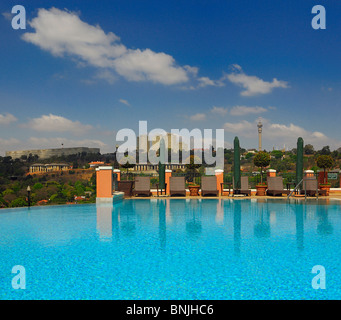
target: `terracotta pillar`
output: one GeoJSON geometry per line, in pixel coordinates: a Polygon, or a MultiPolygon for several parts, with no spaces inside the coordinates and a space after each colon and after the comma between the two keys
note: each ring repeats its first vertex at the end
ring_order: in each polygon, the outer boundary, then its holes
{"type": "Polygon", "coordinates": [[[115,169],[114,168],[113,173],[117,174],[117,181],[120,181],[121,171],[119,169],[115,169]]]}
{"type": "Polygon", "coordinates": [[[215,171],[215,175],[217,179],[217,189],[219,193],[218,194],[221,192],[221,185],[223,182],[223,177],[224,171],[222,169],[218,169],[216,170],[215,171]]]}
{"type": "Polygon", "coordinates": [[[318,183],[321,184],[328,183],[328,174],[326,171],[325,178],[325,182],[324,179],[324,171],[320,170],[322,171],[318,171],[318,183]]]}
{"type": "Polygon", "coordinates": [[[304,177],[310,178],[314,177],[314,171],[312,170],[305,170],[304,173],[304,177]]]}
{"type": "Polygon", "coordinates": [[[96,184],[97,188],[96,193],[97,198],[112,198],[113,196],[113,188],[112,183],[113,185],[112,176],[112,167],[110,166],[101,166],[96,169],[96,184]]]}
{"type": "Polygon", "coordinates": [[[274,169],[268,169],[267,172],[267,177],[276,177],[276,170],[274,169]]]}
{"type": "Polygon", "coordinates": [[[166,171],[165,169],[165,176],[166,190],[166,194],[169,194],[170,188],[170,178],[172,174],[172,170],[167,169],[166,171]]]}

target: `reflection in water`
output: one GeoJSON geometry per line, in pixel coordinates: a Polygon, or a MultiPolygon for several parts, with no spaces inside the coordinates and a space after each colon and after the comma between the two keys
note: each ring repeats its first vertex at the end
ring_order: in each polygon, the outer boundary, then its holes
{"type": "MultiPolygon", "coordinates": [[[[121,210],[120,221],[119,226],[120,224],[120,229],[123,235],[131,237],[135,235],[136,229],[136,212],[138,211],[136,207],[132,201],[128,201],[126,205],[124,206],[124,210],[125,211],[121,210]]],[[[135,204],[139,204],[138,202],[135,204]]]]}
{"type": "MultiPolygon", "coordinates": [[[[298,252],[302,252],[309,244],[305,238],[305,227],[309,230],[311,225],[310,221],[317,222],[317,234],[324,236],[334,233],[333,222],[333,217],[329,211],[330,206],[320,204],[316,202],[295,204],[271,201],[227,200],[216,199],[201,200],[191,199],[182,200],[170,199],[159,199],[154,201],[146,200],[131,200],[116,204],[100,204],[96,205],[97,215],[97,230],[101,241],[108,241],[112,239],[135,238],[138,233],[153,230],[158,238],[161,250],[165,250],[167,243],[167,226],[170,233],[185,232],[193,240],[197,240],[202,235],[204,226],[206,231],[214,233],[221,232],[221,223],[233,226],[233,243],[235,255],[239,256],[241,252],[242,238],[241,230],[242,226],[242,214],[245,227],[245,234],[253,233],[255,238],[262,239],[270,239],[272,232],[275,238],[278,233],[283,234],[287,230],[288,234],[292,233],[295,224],[296,229],[296,244],[298,252]],[[149,228],[152,223],[153,229],[149,228]]],[[[224,228],[224,233],[228,231],[224,228]]]]}
{"type": "Polygon", "coordinates": [[[220,198],[217,202],[217,208],[216,217],[215,219],[217,223],[222,222],[224,219],[224,213],[223,200],[221,199],[220,198]]]}
{"type": "Polygon", "coordinates": [[[201,217],[201,207],[202,203],[196,200],[191,200],[190,203],[190,210],[188,210],[188,214],[186,211],[186,230],[189,236],[196,237],[197,237],[201,234],[202,230],[201,217]]]}
{"type": "Polygon", "coordinates": [[[240,255],[241,239],[241,201],[234,201],[233,211],[233,215],[234,235],[234,250],[235,254],[239,256],[240,255]]]}
{"type": "Polygon", "coordinates": [[[318,210],[318,218],[317,233],[321,235],[328,235],[333,233],[333,227],[331,223],[329,222],[328,217],[328,211],[327,206],[321,206],[320,210],[318,210]]]}
{"type": "Polygon", "coordinates": [[[118,205],[116,204],[112,211],[112,231],[114,239],[117,241],[119,240],[119,236],[120,234],[119,230],[119,226],[121,214],[121,204],[118,205]]]}
{"type": "Polygon", "coordinates": [[[259,203],[258,208],[258,212],[260,216],[259,220],[256,223],[254,227],[254,233],[257,238],[269,238],[271,233],[271,231],[269,221],[269,213],[268,209],[264,203],[259,203]]]}
{"type": "Polygon", "coordinates": [[[304,249],[304,211],[306,210],[306,206],[296,206],[296,238],[297,248],[299,251],[303,251],[304,249]]]}
{"type": "Polygon", "coordinates": [[[158,202],[159,208],[159,233],[160,247],[163,251],[166,247],[166,210],[167,206],[169,209],[169,199],[165,200],[161,200],[158,202]]]}
{"type": "Polygon", "coordinates": [[[99,233],[100,239],[100,240],[105,241],[109,241],[112,237],[112,215],[113,203],[109,204],[102,203],[104,204],[98,204],[96,205],[97,215],[97,229],[99,233]]]}

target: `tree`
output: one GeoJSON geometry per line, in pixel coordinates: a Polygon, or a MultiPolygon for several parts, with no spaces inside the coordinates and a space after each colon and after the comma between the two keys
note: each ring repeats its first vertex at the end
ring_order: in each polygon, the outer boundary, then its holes
{"type": "Polygon", "coordinates": [[[186,169],[189,171],[197,171],[195,170],[201,167],[201,164],[197,163],[194,163],[197,161],[195,161],[196,159],[199,162],[201,160],[193,155],[190,155],[189,163],[185,165],[186,169]]]}
{"type": "Polygon", "coordinates": [[[304,147],[304,154],[309,155],[313,155],[315,151],[313,145],[309,144],[306,144],[304,147]]]}
{"type": "Polygon", "coordinates": [[[128,173],[128,169],[131,168],[135,167],[135,164],[130,164],[128,160],[125,164],[121,164],[121,167],[127,169],[127,173],[128,173]]]}
{"type": "Polygon", "coordinates": [[[331,153],[330,148],[329,146],[325,146],[320,150],[317,152],[321,155],[330,155],[331,153]]]}
{"type": "Polygon", "coordinates": [[[324,171],[324,183],[326,183],[326,169],[333,167],[334,163],[334,162],[333,158],[329,155],[319,155],[316,161],[318,167],[322,168],[324,171]]]}
{"type": "Polygon", "coordinates": [[[189,163],[185,165],[186,169],[186,180],[189,182],[193,182],[193,180],[194,176],[197,171],[197,169],[201,167],[201,164],[195,162],[200,162],[200,158],[197,157],[193,155],[190,155],[189,163]]]}
{"type": "Polygon", "coordinates": [[[262,178],[263,172],[263,168],[268,166],[270,163],[270,156],[267,152],[261,151],[259,152],[258,152],[254,158],[254,162],[255,166],[260,167],[261,171],[261,183],[263,183],[263,176],[262,178]]]}
{"type": "Polygon", "coordinates": [[[283,152],[279,150],[273,150],[271,153],[271,155],[275,157],[275,159],[281,159],[283,156],[283,152]]]}
{"type": "Polygon", "coordinates": [[[245,159],[247,160],[251,159],[254,155],[254,154],[250,152],[245,155],[245,159]]]}

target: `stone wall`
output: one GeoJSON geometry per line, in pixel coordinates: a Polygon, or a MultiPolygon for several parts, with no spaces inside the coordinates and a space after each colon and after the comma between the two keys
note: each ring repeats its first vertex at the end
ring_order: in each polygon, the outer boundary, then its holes
{"type": "Polygon", "coordinates": [[[84,152],[89,153],[99,153],[101,149],[97,148],[77,147],[73,147],[75,148],[67,148],[45,149],[30,150],[10,151],[6,151],[6,156],[10,156],[14,159],[19,158],[23,155],[29,156],[30,154],[39,156],[39,159],[46,159],[55,156],[69,155],[76,154],[84,152]]]}

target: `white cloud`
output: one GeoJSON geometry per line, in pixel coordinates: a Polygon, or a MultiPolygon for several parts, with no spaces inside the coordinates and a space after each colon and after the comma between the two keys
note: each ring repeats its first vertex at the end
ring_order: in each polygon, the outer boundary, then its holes
{"type": "Polygon", "coordinates": [[[10,151],[14,148],[15,148],[20,145],[20,141],[18,139],[12,138],[6,139],[0,138],[0,155],[3,156],[4,156],[6,151],[10,151]]]}
{"type": "Polygon", "coordinates": [[[211,113],[217,114],[221,116],[224,116],[229,113],[232,116],[243,116],[263,113],[269,111],[266,108],[257,106],[253,107],[241,106],[235,106],[230,109],[222,107],[218,107],[214,106],[211,110],[211,113]]]}
{"type": "Polygon", "coordinates": [[[175,62],[174,58],[167,54],[163,53],[156,53],[149,49],[143,50],[138,49],[134,50],[129,50],[112,62],[117,73],[129,80],[134,81],[150,81],[167,85],[171,85],[188,81],[188,77],[185,69],[175,66],[175,62]]]}
{"type": "Polygon", "coordinates": [[[212,113],[217,114],[223,116],[227,114],[229,110],[228,108],[220,107],[213,106],[213,108],[211,110],[212,113]]]}
{"type": "Polygon", "coordinates": [[[17,121],[17,118],[11,114],[7,113],[5,114],[0,114],[0,125],[7,125],[13,122],[17,121]]]}
{"type": "Polygon", "coordinates": [[[224,85],[224,83],[222,81],[218,80],[213,80],[207,77],[201,77],[197,79],[199,83],[198,87],[214,86],[218,86],[219,87],[224,85]]]}
{"type": "Polygon", "coordinates": [[[232,64],[230,67],[231,70],[234,71],[242,71],[242,67],[240,65],[236,64],[232,64]]]}
{"type": "Polygon", "coordinates": [[[52,132],[70,132],[76,134],[82,134],[94,128],[90,125],[85,125],[77,121],[73,121],[63,117],[51,114],[48,115],[42,115],[41,117],[32,119],[25,126],[32,129],[37,131],[52,132]]]}
{"type": "Polygon", "coordinates": [[[333,88],[332,87],[328,87],[322,86],[321,90],[322,88],[322,91],[326,91],[331,92],[333,91],[333,88]]]}
{"type": "Polygon", "coordinates": [[[234,71],[225,77],[231,82],[244,88],[245,90],[241,92],[241,96],[252,96],[260,94],[267,94],[271,92],[275,88],[289,88],[288,83],[285,81],[278,80],[275,78],[270,82],[265,81],[261,79],[256,76],[249,76],[244,73],[239,65],[233,65],[234,71]]]}
{"type": "Polygon", "coordinates": [[[32,20],[29,24],[36,31],[33,33],[24,33],[23,38],[25,41],[30,42],[51,53],[56,56],[71,55],[79,57],[85,62],[98,67],[107,67],[112,65],[112,58],[117,57],[126,51],[125,47],[118,43],[119,37],[110,31],[107,35],[99,26],[95,27],[81,21],[75,13],[60,10],[52,7],[50,10],[43,9],[39,9],[37,17],[32,20]]]}
{"type": "Polygon", "coordinates": [[[79,140],[63,138],[59,137],[48,138],[42,137],[30,137],[27,142],[30,147],[35,148],[59,148],[63,143],[63,147],[75,147],[79,146],[94,147],[101,148],[106,146],[107,145],[103,142],[99,140],[93,139],[83,139],[79,140]]]}
{"type": "Polygon", "coordinates": [[[261,120],[263,125],[262,135],[263,139],[263,143],[276,143],[276,145],[284,145],[295,147],[298,137],[302,137],[305,144],[313,144],[316,148],[328,145],[333,146],[333,148],[337,148],[341,143],[340,141],[327,137],[324,133],[316,131],[310,131],[303,128],[292,123],[288,124],[272,123],[269,120],[261,118],[251,122],[245,120],[238,122],[226,122],[223,126],[226,132],[228,132],[239,135],[240,137],[251,138],[255,139],[255,144],[258,144],[258,131],[257,126],[258,120],[261,120]]]}
{"type": "Polygon", "coordinates": [[[254,135],[253,130],[254,132],[254,124],[249,122],[249,121],[244,120],[240,122],[232,122],[234,123],[226,122],[223,127],[227,132],[229,132],[239,134],[242,136],[248,137],[252,137],[254,135]],[[251,132],[251,136],[250,134],[251,132]]]}
{"type": "Polygon", "coordinates": [[[43,9],[39,9],[37,17],[28,23],[36,31],[32,33],[24,33],[23,39],[38,46],[42,49],[50,52],[56,56],[69,56],[78,58],[80,62],[100,68],[104,68],[114,71],[129,81],[150,81],[167,85],[177,84],[189,81],[188,73],[195,74],[197,69],[189,66],[181,67],[176,65],[173,57],[163,52],[157,53],[149,49],[129,49],[120,42],[120,38],[112,32],[106,33],[98,26],[92,26],[82,21],[76,13],[60,10],[52,7],[50,10],[43,9]]]}
{"type": "Polygon", "coordinates": [[[113,152],[113,146],[102,141],[97,139],[73,139],[58,137],[30,137],[30,138],[19,140],[15,138],[5,139],[0,138],[0,155],[3,156],[5,155],[5,151],[22,150],[37,149],[42,149],[59,148],[63,145],[64,148],[71,147],[89,147],[100,148],[101,153],[113,152]]]}
{"type": "Polygon", "coordinates": [[[108,70],[103,70],[99,72],[95,75],[96,80],[97,79],[99,79],[107,81],[109,84],[113,84],[116,80],[116,78],[114,74],[108,70]]]}
{"type": "Polygon", "coordinates": [[[230,114],[233,116],[242,116],[252,114],[256,114],[263,113],[267,111],[267,109],[258,106],[254,107],[240,106],[235,106],[230,110],[230,114]]]}
{"type": "Polygon", "coordinates": [[[12,21],[12,20],[14,16],[12,13],[8,12],[3,12],[2,15],[7,21],[12,21]]]}
{"type": "Polygon", "coordinates": [[[197,114],[190,116],[190,120],[193,121],[202,121],[206,119],[206,115],[203,113],[197,113],[197,114]]]}
{"type": "Polygon", "coordinates": [[[125,106],[130,106],[129,102],[127,100],[123,99],[119,99],[119,103],[120,101],[121,103],[127,105],[125,106]]]}

